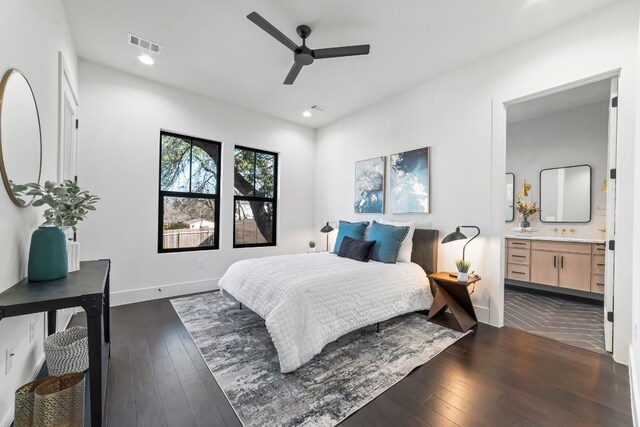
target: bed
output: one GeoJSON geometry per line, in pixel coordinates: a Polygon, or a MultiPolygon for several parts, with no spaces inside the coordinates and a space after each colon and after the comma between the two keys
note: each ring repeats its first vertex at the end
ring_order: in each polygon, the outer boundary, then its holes
{"type": "Polygon", "coordinates": [[[426,275],[436,271],[438,230],[416,229],[413,238],[412,262],[399,262],[395,264],[386,264],[374,261],[364,263],[341,257],[329,252],[284,255],[244,260],[234,263],[219,281],[220,289],[263,318],[277,351],[282,373],[292,372],[321,352],[325,345],[350,332],[406,313],[428,309],[433,301],[426,275]]]}

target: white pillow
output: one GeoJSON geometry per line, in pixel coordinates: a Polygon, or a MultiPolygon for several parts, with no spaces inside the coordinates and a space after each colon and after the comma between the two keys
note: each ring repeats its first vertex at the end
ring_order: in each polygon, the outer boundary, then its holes
{"type": "Polygon", "coordinates": [[[413,247],[413,236],[415,231],[416,225],[416,221],[406,222],[399,222],[388,220],[382,219],[378,221],[378,223],[396,226],[409,226],[409,231],[401,245],[397,259],[397,262],[411,262],[412,251],[413,247]]]}

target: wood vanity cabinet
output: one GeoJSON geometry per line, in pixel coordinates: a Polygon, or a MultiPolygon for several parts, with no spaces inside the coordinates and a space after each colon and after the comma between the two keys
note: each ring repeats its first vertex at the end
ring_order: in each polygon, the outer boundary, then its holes
{"type": "Polygon", "coordinates": [[[604,244],[576,243],[543,240],[507,239],[506,245],[507,249],[506,278],[516,280],[589,292],[604,293],[604,244]]]}

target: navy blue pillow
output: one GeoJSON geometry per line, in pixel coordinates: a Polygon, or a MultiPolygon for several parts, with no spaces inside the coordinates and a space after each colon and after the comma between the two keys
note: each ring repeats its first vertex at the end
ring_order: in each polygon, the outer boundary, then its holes
{"type": "Polygon", "coordinates": [[[368,221],[351,223],[350,222],[339,220],[339,226],[338,233],[333,251],[336,255],[339,252],[340,246],[344,237],[346,236],[356,240],[363,240],[369,223],[368,221]]]}
{"type": "Polygon", "coordinates": [[[363,262],[368,262],[372,248],[376,242],[374,241],[360,240],[356,240],[349,237],[345,236],[342,241],[338,254],[339,257],[344,257],[363,262]]]}
{"type": "Polygon", "coordinates": [[[396,226],[385,224],[381,224],[375,221],[373,221],[367,240],[376,241],[370,255],[370,259],[386,263],[396,263],[400,248],[409,231],[410,227],[406,226],[396,226]]]}

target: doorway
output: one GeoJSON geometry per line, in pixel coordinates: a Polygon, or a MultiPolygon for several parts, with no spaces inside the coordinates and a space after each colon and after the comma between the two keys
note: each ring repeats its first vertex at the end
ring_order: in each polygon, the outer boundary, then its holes
{"type": "Polygon", "coordinates": [[[608,246],[614,235],[616,134],[617,126],[617,77],[608,77],[539,96],[532,96],[506,105],[506,160],[504,220],[504,325],[523,330],[594,351],[611,352],[613,347],[613,307],[614,252],[608,246]]]}

